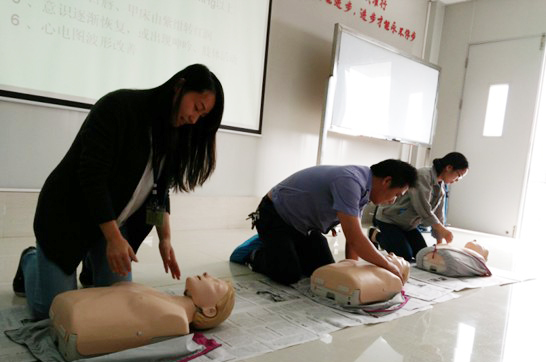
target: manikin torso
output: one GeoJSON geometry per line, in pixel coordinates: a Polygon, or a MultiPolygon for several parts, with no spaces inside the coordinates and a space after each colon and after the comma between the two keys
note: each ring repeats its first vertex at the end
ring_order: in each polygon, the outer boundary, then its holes
{"type": "Polygon", "coordinates": [[[401,291],[409,276],[409,263],[402,258],[400,258],[391,253],[387,257],[400,268],[403,276],[402,280],[386,269],[360,261],[349,259],[326,265],[315,270],[311,277],[311,288],[316,294],[324,295],[345,305],[354,305],[374,303],[388,300],[401,291]]]}
{"type": "Polygon", "coordinates": [[[492,275],[486,265],[488,251],[477,242],[473,241],[468,243],[462,248],[446,244],[440,244],[420,250],[416,257],[417,263],[417,267],[429,271],[443,275],[454,277],[477,276],[487,276],[492,275]]]}
{"type": "Polygon", "coordinates": [[[64,358],[68,360],[114,352],[145,345],[165,339],[189,334],[192,321],[199,328],[210,328],[220,323],[228,317],[233,307],[234,298],[233,289],[228,283],[205,274],[186,278],[185,296],[174,296],[140,284],[129,282],[121,282],[109,287],[74,290],[57,295],[53,301],[50,311],[54,335],[60,351],[64,358]],[[217,304],[223,300],[221,310],[217,310],[217,304]]]}
{"type": "Polygon", "coordinates": [[[50,311],[50,315],[54,328],[60,329],[61,334],[76,334],[78,342],[77,349],[81,355],[91,355],[108,353],[134,347],[145,345],[164,338],[189,334],[189,324],[196,308],[189,297],[174,296],[158,291],[153,288],[130,282],[122,282],[111,287],[99,288],[92,288],[62,293],[55,299],[50,311]]]}

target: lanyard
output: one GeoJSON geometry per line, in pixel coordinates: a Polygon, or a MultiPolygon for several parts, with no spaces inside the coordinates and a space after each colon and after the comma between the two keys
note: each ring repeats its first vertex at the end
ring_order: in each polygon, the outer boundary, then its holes
{"type": "Polygon", "coordinates": [[[153,185],[150,198],[148,204],[146,208],[146,223],[160,228],[163,224],[163,217],[166,210],[165,203],[166,195],[165,191],[160,199],[158,192],[158,181],[160,172],[161,164],[161,160],[159,157],[155,157],[153,150],[152,137],[150,133],[150,138],[152,161],[153,185]]]}
{"type": "Polygon", "coordinates": [[[152,132],[150,132],[150,137],[151,155],[152,163],[153,181],[153,185],[151,193],[152,193],[152,198],[155,198],[157,204],[164,207],[165,203],[166,193],[162,194],[161,201],[158,195],[158,181],[160,177],[160,173],[162,170],[162,160],[159,156],[154,153],[153,142],[152,132]]]}

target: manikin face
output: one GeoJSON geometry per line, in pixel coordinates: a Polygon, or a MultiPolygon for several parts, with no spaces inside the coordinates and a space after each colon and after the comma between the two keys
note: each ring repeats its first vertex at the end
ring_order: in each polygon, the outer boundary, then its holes
{"type": "Polygon", "coordinates": [[[228,292],[228,286],[226,282],[210,276],[206,272],[201,275],[186,278],[186,289],[184,294],[192,298],[194,304],[202,309],[204,315],[210,317],[216,316],[216,303],[228,292]]]}
{"type": "Polygon", "coordinates": [[[398,256],[391,252],[386,257],[387,259],[396,265],[399,269],[402,275],[404,284],[406,282],[407,282],[409,275],[410,268],[410,264],[404,259],[403,258],[398,256]]]}
{"type": "Polygon", "coordinates": [[[483,246],[479,244],[478,244],[476,240],[474,240],[465,244],[465,248],[472,250],[479,254],[487,261],[489,251],[483,246]]]}
{"type": "Polygon", "coordinates": [[[390,188],[392,178],[389,176],[380,180],[379,184],[373,187],[370,195],[370,199],[373,203],[377,205],[382,204],[393,204],[397,198],[405,194],[408,190],[408,186],[390,188]]]}
{"type": "MultiPolygon", "coordinates": [[[[215,104],[215,94],[210,91],[199,92],[191,91],[183,95],[177,107],[178,108],[177,113],[173,115],[172,124],[175,127],[179,127],[185,125],[193,125],[200,119],[205,116],[211,111],[215,104]]],[[[178,87],[175,94],[174,101],[178,98],[179,93],[182,88],[178,87]]]]}

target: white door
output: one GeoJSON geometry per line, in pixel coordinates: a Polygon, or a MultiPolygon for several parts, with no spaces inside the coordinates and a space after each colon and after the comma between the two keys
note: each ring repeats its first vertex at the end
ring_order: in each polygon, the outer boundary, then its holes
{"type": "MultiPolygon", "coordinates": [[[[470,170],[467,176],[460,182],[451,187],[448,214],[448,221],[452,226],[499,235],[515,236],[521,212],[531,142],[543,59],[542,38],[538,37],[470,45],[461,112],[457,136],[456,150],[466,155],[470,165],[470,170]],[[503,90],[507,90],[504,122],[500,128],[500,136],[484,136],[484,127],[490,91],[494,94],[500,94],[502,99],[503,90]]],[[[502,110],[502,105],[498,103],[489,112],[498,109],[502,110]]]]}

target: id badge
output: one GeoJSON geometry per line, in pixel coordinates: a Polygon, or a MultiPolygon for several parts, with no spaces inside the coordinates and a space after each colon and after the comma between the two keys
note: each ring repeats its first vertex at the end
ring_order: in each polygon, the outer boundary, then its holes
{"type": "Polygon", "coordinates": [[[163,220],[165,211],[165,207],[159,205],[157,200],[153,199],[149,203],[146,208],[146,224],[159,227],[163,226],[163,220]]]}

